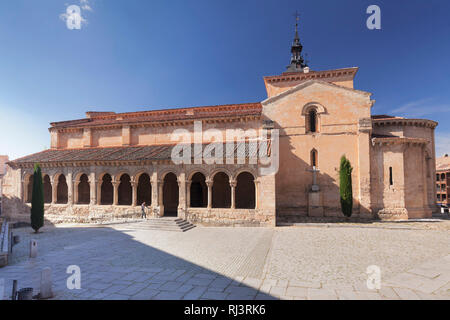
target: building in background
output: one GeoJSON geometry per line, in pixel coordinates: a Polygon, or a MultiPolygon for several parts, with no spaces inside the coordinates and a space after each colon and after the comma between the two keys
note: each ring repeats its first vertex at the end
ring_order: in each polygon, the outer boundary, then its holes
{"type": "Polygon", "coordinates": [[[6,172],[6,163],[9,161],[9,157],[6,155],[0,155],[0,216],[2,211],[1,212],[2,202],[1,203],[2,196],[2,179],[6,172]]]}
{"type": "Polygon", "coordinates": [[[2,186],[1,182],[3,177],[6,172],[6,164],[9,160],[9,157],[6,155],[0,155],[0,198],[2,194],[1,184],[2,186]]]}
{"type": "Polygon", "coordinates": [[[447,153],[445,156],[436,159],[436,181],[437,199],[437,203],[447,205],[449,204],[449,200],[450,190],[448,186],[450,182],[450,158],[447,153]]]}

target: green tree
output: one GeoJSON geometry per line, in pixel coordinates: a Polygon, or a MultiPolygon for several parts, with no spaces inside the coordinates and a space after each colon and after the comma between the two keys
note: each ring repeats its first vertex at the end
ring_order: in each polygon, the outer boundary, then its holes
{"type": "Polygon", "coordinates": [[[36,234],[39,230],[39,229],[43,227],[44,223],[44,202],[43,185],[41,169],[39,164],[35,164],[34,168],[33,185],[32,194],[31,217],[31,226],[34,230],[36,234]]]}
{"type": "Polygon", "coordinates": [[[339,175],[340,179],[340,197],[341,209],[344,216],[349,217],[352,215],[353,198],[352,191],[352,179],[351,174],[353,169],[349,160],[344,155],[341,157],[339,175]]]}

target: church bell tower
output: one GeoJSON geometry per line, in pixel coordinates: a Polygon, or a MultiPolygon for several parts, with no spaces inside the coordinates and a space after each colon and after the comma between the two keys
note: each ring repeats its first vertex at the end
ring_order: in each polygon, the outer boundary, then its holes
{"type": "Polygon", "coordinates": [[[303,47],[300,41],[299,35],[298,32],[298,25],[299,17],[298,13],[295,14],[296,20],[295,31],[295,35],[293,43],[291,47],[291,59],[290,64],[285,72],[286,73],[303,72],[303,69],[308,66],[307,65],[302,55],[302,51],[303,47]]]}

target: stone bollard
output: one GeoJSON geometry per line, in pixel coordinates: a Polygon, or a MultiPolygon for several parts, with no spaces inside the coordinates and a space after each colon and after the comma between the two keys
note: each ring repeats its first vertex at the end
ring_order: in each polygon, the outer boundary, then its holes
{"type": "Polygon", "coordinates": [[[32,300],[33,298],[33,288],[21,288],[17,293],[17,300],[32,300]]]}
{"type": "Polygon", "coordinates": [[[16,300],[17,292],[17,285],[18,281],[17,280],[13,280],[12,291],[12,292],[11,296],[12,300],[16,300]]]}
{"type": "Polygon", "coordinates": [[[3,300],[4,300],[4,296],[5,284],[5,280],[4,278],[0,278],[0,301],[3,300]]]}
{"type": "Polygon", "coordinates": [[[41,275],[40,291],[39,298],[42,299],[47,299],[53,297],[52,286],[52,273],[51,268],[47,267],[42,270],[41,275]]]}
{"type": "Polygon", "coordinates": [[[36,258],[37,256],[37,241],[35,240],[30,240],[30,258],[36,258]]]}

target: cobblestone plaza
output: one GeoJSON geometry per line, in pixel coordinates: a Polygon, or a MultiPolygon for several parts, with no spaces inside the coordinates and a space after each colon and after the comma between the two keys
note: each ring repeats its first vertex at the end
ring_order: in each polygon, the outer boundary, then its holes
{"type": "Polygon", "coordinates": [[[52,268],[54,299],[140,299],[211,299],[215,300],[232,299],[450,299],[450,256],[448,231],[450,227],[450,221],[439,222],[312,225],[302,224],[296,227],[252,228],[198,227],[183,233],[143,229],[140,222],[99,226],[71,225],[49,226],[36,236],[29,228],[15,229],[13,234],[21,236],[21,242],[14,247],[10,265],[0,269],[0,278],[5,279],[5,299],[11,294],[12,280],[17,279],[19,288],[32,286],[38,294],[41,269],[48,267],[52,268]],[[81,289],[68,290],[66,268],[71,265],[78,265],[81,271],[81,289]],[[381,271],[381,288],[373,291],[367,287],[367,268],[370,264],[378,266],[381,271]],[[30,238],[38,240],[38,258],[28,258],[28,247],[30,238]]]}

